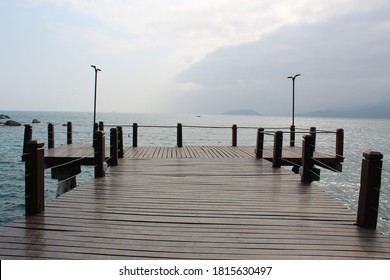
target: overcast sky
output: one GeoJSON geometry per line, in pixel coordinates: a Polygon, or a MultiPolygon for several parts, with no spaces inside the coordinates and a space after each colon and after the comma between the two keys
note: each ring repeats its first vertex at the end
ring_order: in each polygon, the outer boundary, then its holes
{"type": "Polygon", "coordinates": [[[303,76],[296,78],[296,112],[302,112],[379,102],[390,99],[390,2],[386,0],[239,0],[70,0],[0,0],[0,110],[93,111],[94,71],[89,65],[94,64],[103,70],[98,75],[98,111],[139,112],[218,113],[234,109],[252,109],[267,115],[291,114],[292,82],[285,77],[299,73],[303,76]]]}

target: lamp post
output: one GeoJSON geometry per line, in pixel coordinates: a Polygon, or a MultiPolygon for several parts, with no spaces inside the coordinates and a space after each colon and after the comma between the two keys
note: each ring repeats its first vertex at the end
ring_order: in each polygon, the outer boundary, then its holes
{"type": "Polygon", "coordinates": [[[301,74],[295,74],[297,75],[287,77],[288,79],[292,79],[293,84],[292,85],[293,90],[292,91],[292,124],[290,130],[291,131],[290,136],[290,146],[294,147],[293,146],[295,145],[295,125],[294,121],[295,113],[295,78],[301,76],[301,74]]]}
{"type": "Polygon", "coordinates": [[[93,129],[93,133],[95,133],[96,129],[95,130],[96,118],[96,104],[97,88],[97,75],[98,71],[100,71],[102,70],[98,68],[94,65],[91,65],[92,69],[93,67],[95,71],[95,79],[94,96],[94,112],[93,129]]]}

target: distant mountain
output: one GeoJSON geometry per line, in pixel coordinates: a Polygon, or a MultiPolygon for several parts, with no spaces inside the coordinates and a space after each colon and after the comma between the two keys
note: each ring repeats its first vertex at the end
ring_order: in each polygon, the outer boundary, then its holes
{"type": "Polygon", "coordinates": [[[226,115],[247,115],[260,116],[261,114],[253,110],[247,109],[240,109],[236,110],[233,110],[227,111],[221,114],[226,115]]]}
{"type": "Polygon", "coordinates": [[[324,110],[298,114],[300,116],[323,117],[349,118],[390,118],[390,100],[379,103],[375,104],[371,104],[356,106],[345,108],[339,108],[324,110]]]}

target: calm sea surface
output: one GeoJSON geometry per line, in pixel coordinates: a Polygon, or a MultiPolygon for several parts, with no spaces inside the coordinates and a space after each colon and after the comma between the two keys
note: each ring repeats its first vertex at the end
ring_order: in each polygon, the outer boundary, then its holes
{"type": "MultiPolygon", "coordinates": [[[[321,181],[315,183],[339,200],[356,213],[360,181],[360,174],[362,155],[363,151],[371,149],[383,153],[384,157],[378,226],[378,230],[390,236],[390,120],[372,119],[359,119],[303,118],[297,117],[295,125],[300,128],[309,128],[314,125],[319,130],[335,130],[342,127],[345,131],[344,158],[343,173],[336,173],[321,169],[321,181]]],[[[124,125],[130,125],[135,122],[141,125],[175,126],[175,124],[226,127],[225,129],[189,128],[183,128],[183,145],[231,145],[231,126],[236,123],[239,128],[238,133],[238,145],[245,146],[255,146],[256,130],[248,127],[283,128],[287,129],[291,123],[291,119],[287,117],[209,115],[198,116],[194,115],[137,114],[125,113],[99,113],[97,119],[107,124],[124,125]]],[[[0,125],[0,225],[8,222],[24,214],[24,165],[21,161],[24,127],[8,127],[0,125]]],[[[33,118],[41,120],[42,124],[33,124],[33,139],[39,139],[47,142],[47,124],[51,121],[55,126],[55,146],[66,144],[66,128],[61,125],[71,120],[73,124],[73,143],[79,143],[92,142],[92,131],[93,113],[45,112],[0,112],[7,115],[23,124],[30,124],[33,118]]],[[[138,146],[176,146],[176,129],[167,127],[159,128],[139,127],[138,146]]],[[[317,150],[334,154],[335,134],[324,133],[317,135],[317,150]]],[[[57,188],[57,181],[50,178],[50,170],[45,170],[45,196],[47,200],[55,199],[57,188]]],[[[91,167],[82,167],[82,174],[78,176],[78,184],[82,183],[93,178],[93,171],[91,167]]],[[[131,127],[124,127],[124,139],[126,147],[131,145],[131,127]]],[[[272,139],[267,137],[265,145],[271,145],[272,139]]],[[[285,136],[285,144],[289,136],[285,136]]]]}

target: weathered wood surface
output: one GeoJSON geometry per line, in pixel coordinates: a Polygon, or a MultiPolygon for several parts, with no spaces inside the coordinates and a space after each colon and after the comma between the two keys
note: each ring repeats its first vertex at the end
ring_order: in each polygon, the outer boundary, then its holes
{"type": "MultiPolygon", "coordinates": [[[[109,168],[105,178],[95,179],[74,189],[46,205],[46,213],[31,217],[20,218],[0,229],[0,259],[8,259],[162,259],[166,258],[181,259],[390,259],[390,239],[374,231],[360,229],[354,224],[356,216],[314,184],[302,184],[298,176],[283,168],[273,169],[268,161],[251,158],[212,158],[211,152],[203,150],[203,155],[210,158],[152,158],[142,157],[140,152],[137,159],[121,159],[118,166],[109,168]]],[[[189,150],[183,154],[190,157],[196,152],[189,150]]],[[[159,154],[169,156],[168,150],[163,149],[159,154]]],[[[150,155],[151,151],[145,149],[145,154],[150,155]]]]}
{"type": "MultiPolygon", "coordinates": [[[[94,150],[92,144],[75,144],[63,145],[53,148],[45,150],[45,161],[46,165],[50,167],[53,166],[75,160],[79,160],[81,165],[93,165],[94,163],[93,156],[94,158],[94,150]]],[[[109,149],[106,149],[106,156],[109,157],[109,149]]]]}
{"type": "MultiPolygon", "coordinates": [[[[124,156],[130,158],[233,158],[254,158],[254,146],[242,146],[238,147],[226,146],[183,146],[182,148],[176,147],[156,147],[145,146],[141,147],[130,147],[125,149],[124,156]]],[[[69,145],[62,145],[52,149],[45,150],[45,159],[54,161],[63,159],[64,160],[68,159],[74,160],[82,158],[83,159],[92,159],[94,155],[93,147],[89,144],[73,144],[69,145]]],[[[282,154],[283,158],[290,160],[295,160],[300,159],[302,155],[302,151],[301,147],[296,147],[284,146],[282,154]]],[[[335,156],[323,154],[319,152],[315,152],[314,157],[319,160],[334,162],[335,156]]],[[[264,152],[264,158],[272,160],[272,147],[265,147],[264,152]]],[[[106,157],[109,157],[109,147],[106,147],[106,157]]]]}

